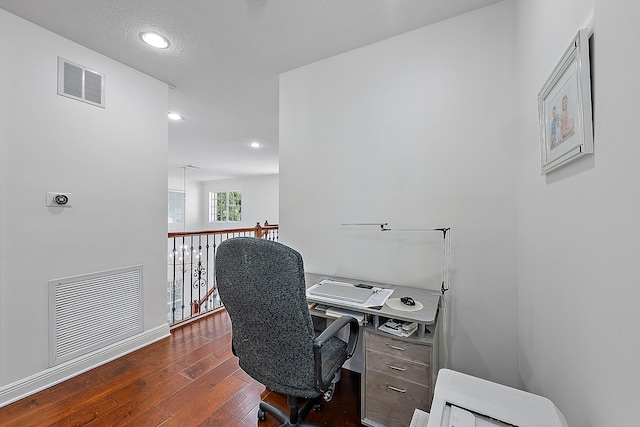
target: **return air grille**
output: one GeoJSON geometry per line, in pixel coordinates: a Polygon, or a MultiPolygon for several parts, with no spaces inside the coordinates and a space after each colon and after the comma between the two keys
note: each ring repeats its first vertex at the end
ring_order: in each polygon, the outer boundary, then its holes
{"type": "Polygon", "coordinates": [[[85,354],[139,333],[143,332],[142,275],[142,266],[136,266],[111,271],[49,281],[50,322],[50,362],[52,366],[85,354]]]}
{"type": "Polygon", "coordinates": [[[89,69],[83,66],[72,62],[58,56],[58,94],[64,96],[104,108],[105,106],[104,98],[105,92],[105,76],[95,71],[89,69]]]}

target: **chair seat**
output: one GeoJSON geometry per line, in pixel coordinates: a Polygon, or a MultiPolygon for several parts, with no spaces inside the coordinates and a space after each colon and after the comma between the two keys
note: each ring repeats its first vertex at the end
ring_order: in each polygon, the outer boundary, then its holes
{"type": "MultiPolygon", "coordinates": [[[[255,366],[245,362],[240,358],[240,367],[251,376],[271,390],[284,394],[307,398],[312,398],[321,395],[325,390],[318,390],[312,377],[310,382],[303,387],[297,387],[292,385],[291,376],[295,376],[296,372],[290,372],[290,377],[280,377],[275,379],[266,375],[261,371],[256,371],[255,366]]],[[[327,378],[335,372],[341,367],[347,347],[347,343],[338,337],[331,337],[322,348],[322,372],[323,378],[327,378]]],[[[313,334],[317,337],[321,333],[317,331],[313,334]]]]}
{"type": "MultiPolygon", "coordinates": [[[[332,373],[336,372],[341,366],[344,360],[343,355],[346,353],[347,343],[338,337],[332,337],[322,349],[323,356],[322,359],[322,374],[325,379],[332,373]]],[[[319,332],[315,335],[319,335],[319,332]]]]}

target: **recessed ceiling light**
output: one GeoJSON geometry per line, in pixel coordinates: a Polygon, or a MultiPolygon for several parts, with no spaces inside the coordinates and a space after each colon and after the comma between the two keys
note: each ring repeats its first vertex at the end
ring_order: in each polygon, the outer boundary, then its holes
{"type": "Polygon", "coordinates": [[[153,32],[144,32],[140,34],[141,39],[150,46],[161,49],[164,49],[168,47],[170,43],[169,43],[168,39],[160,34],[153,32]]]}
{"type": "Polygon", "coordinates": [[[249,144],[252,148],[259,148],[263,145],[258,142],[254,141],[249,144]]]}
{"type": "Polygon", "coordinates": [[[168,113],[168,118],[172,120],[184,120],[184,117],[179,114],[171,112],[168,113]]]}

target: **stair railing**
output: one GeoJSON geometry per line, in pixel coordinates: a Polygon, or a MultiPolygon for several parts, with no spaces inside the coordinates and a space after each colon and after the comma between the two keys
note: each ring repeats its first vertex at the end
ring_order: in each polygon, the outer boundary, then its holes
{"type": "Polygon", "coordinates": [[[257,222],[255,227],[191,232],[176,232],[168,233],[167,295],[167,319],[171,327],[177,326],[206,314],[219,310],[222,306],[217,293],[217,287],[215,283],[215,252],[220,243],[230,238],[237,237],[255,237],[278,241],[278,225],[271,225],[267,221],[262,225],[257,222]]]}

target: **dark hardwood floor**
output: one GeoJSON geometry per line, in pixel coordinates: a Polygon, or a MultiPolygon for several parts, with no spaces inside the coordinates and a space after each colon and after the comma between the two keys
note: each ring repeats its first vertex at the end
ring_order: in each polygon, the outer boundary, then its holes
{"type": "MultiPolygon", "coordinates": [[[[251,426],[270,427],[280,425],[270,416],[263,422],[258,422],[256,413],[261,399],[286,409],[286,396],[270,391],[243,372],[230,350],[231,326],[227,313],[223,310],[190,324],[174,330],[170,338],[158,342],[0,409],[0,426],[188,426],[251,426]]],[[[322,404],[322,411],[309,413],[308,421],[338,427],[360,426],[360,375],[344,369],[332,402],[322,404]]]]}

